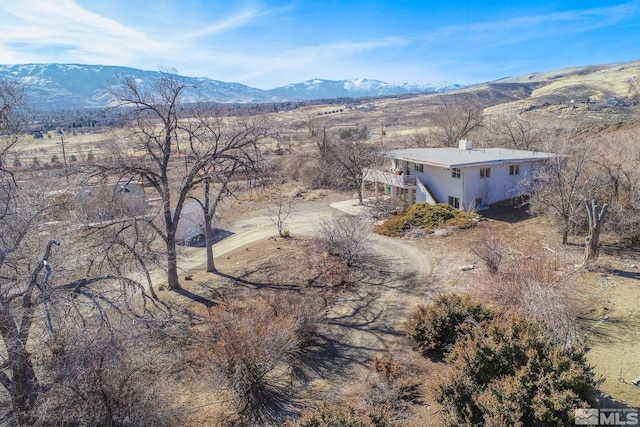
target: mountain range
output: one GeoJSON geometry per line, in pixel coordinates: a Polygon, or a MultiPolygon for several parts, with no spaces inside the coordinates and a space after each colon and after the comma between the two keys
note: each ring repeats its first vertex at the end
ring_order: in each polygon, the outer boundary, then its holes
{"type": "MultiPolygon", "coordinates": [[[[107,107],[113,100],[110,90],[121,76],[130,76],[144,84],[160,76],[162,72],[115,66],[72,64],[57,64],[32,64],[0,65],[0,78],[8,78],[18,80],[26,86],[30,103],[34,108],[42,110],[52,110],[107,107]]],[[[318,79],[288,85],[268,90],[263,90],[236,83],[224,82],[204,77],[194,77],[180,76],[188,84],[198,88],[184,93],[186,102],[253,103],[281,102],[326,99],[389,96],[413,93],[429,93],[458,88],[462,85],[443,85],[418,83],[393,84],[363,78],[337,81],[318,79]]]]}

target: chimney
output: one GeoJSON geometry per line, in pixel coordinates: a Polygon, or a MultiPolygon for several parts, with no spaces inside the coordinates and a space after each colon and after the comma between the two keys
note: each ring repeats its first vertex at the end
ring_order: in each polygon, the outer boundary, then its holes
{"type": "Polygon", "coordinates": [[[464,150],[471,150],[472,148],[472,141],[467,139],[464,139],[459,141],[459,149],[464,150]]]}

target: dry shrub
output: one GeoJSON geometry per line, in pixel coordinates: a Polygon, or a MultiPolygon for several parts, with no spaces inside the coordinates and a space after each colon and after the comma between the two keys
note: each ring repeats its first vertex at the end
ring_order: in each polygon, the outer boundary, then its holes
{"type": "Polygon", "coordinates": [[[285,425],[288,427],[394,427],[399,425],[391,419],[390,414],[383,408],[370,408],[367,410],[360,410],[349,405],[324,403],[314,410],[309,410],[303,413],[301,419],[294,423],[289,423],[285,425]]]}
{"type": "Polygon", "coordinates": [[[416,354],[404,353],[388,354],[373,357],[370,367],[354,380],[353,384],[338,402],[321,404],[317,409],[304,412],[298,422],[289,426],[348,427],[374,427],[408,425],[405,418],[409,412],[408,407],[417,397],[417,390],[420,386],[424,377],[424,359],[416,354]]]}
{"type": "Polygon", "coordinates": [[[401,399],[403,391],[399,379],[405,372],[402,362],[389,356],[373,357],[371,368],[357,384],[353,399],[358,408],[364,410],[374,408],[386,408],[389,412],[397,413],[404,405],[401,399]]]}
{"type": "Polygon", "coordinates": [[[489,275],[481,279],[478,293],[482,299],[501,311],[518,314],[526,318],[541,322],[549,335],[555,342],[563,346],[572,346],[579,342],[579,327],[577,321],[577,317],[580,310],[580,302],[575,291],[567,280],[574,270],[563,271],[558,258],[551,258],[544,255],[539,255],[516,260],[507,264],[500,274],[489,275]]]}
{"type": "Polygon", "coordinates": [[[312,344],[322,318],[323,306],[316,301],[289,295],[267,294],[261,297],[212,308],[205,336],[205,351],[198,362],[205,365],[213,380],[226,391],[241,425],[260,424],[278,419],[286,414],[294,398],[295,367],[304,349],[312,344]]]}
{"type": "Polygon", "coordinates": [[[321,274],[319,277],[309,281],[309,285],[317,284],[321,284],[325,290],[331,290],[330,295],[354,283],[353,271],[343,262],[339,259],[330,255],[325,250],[314,256],[316,264],[321,267],[321,274]]]}
{"type": "Polygon", "coordinates": [[[440,294],[432,304],[426,306],[420,305],[416,308],[405,325],[408,336],[414,340],[420,349],[424,351],[433,350],[447,350],[453,345],[458,337],[464,334],[469,325],[474,325],[494,318],[496,314],[471,299],[468,295],[461,296],[454,294],[440,294]]]}
{"type": "Polygon", "coordinates": [[[361,261],[367,254],[371,245],[370,232],[371,234],[371,225],[367,220],[356,216],[347,215],[345,216],[339,216],[329,219],[321,221],[318,227],[318,241],[322,249],[329,254],[337,257],[344,261],[348,266],[354,265],[361,261]]]}
{"type": "Polygon", "coordinates": [[[481,259],[492,275],[497,274],[500,265],[503,259],[506,254],[507,250],[504,240],[500,235],[493,230],[489,229],[486,229],[481,233],[480,240],[471,245],[471,249],[472,253],[481,259]]]}
{"type": "Polygon", "coordinates": [[[298,349],[301,353],[306,348],[315,344],[318,336],[325,327],[324,317],[325,313],[326,305],[323,299],[317,296],[309,295],[297,295],[282,293],[275,293],[267,296],[268,303],[272,308],[276,316],[285,316],[294,319],[294,331],[298,349]]]}
{"type": "Polygon", "coordinates": [[[69,325],[64,331],[60,331],[52,342],[50,356],[44,359],[43,372],[47,385],[39,397],[32,415],[32,425],[39,426],[65,425],[90,426],[98,425],[121,426],[168,426],[179,425],[181,412],[173,403],[168,393],[172,386],[166,381],[168,364],[161,362],[135,324],[94,328],[85,326],[74,329],[69,325]]]}
{"type": "Polygon", "coordinates": [[[416,399],[415,395],[423,376],[422,359],[411,353],[390,355],[376,356],[372,359],[371,372],[367,372],[366,377],[359,382],[358,392],[356,402],[361,409],[384,408],[397,419],[404,413],[410,402],[416,399]]]}
{"type": "Polygon", "coordinates": [[[373,219],[378,220],[387,219],[392,215],[396,215],[400,212],[403,212],[406,208],[410,206],[407,201],[397,197],[383,197],[381,198],[377,198],[369,199],[366,206],[370,207],[370,214],[373,219]]]}

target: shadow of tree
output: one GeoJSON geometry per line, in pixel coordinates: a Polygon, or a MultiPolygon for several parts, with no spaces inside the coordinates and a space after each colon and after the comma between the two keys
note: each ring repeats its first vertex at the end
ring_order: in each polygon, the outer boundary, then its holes
{"type": "Polygon", "coordinates": [[[204,297],[196,294],[190,291],[183,288],[179,288],[181,289],[174,290],[174,292],[191,300],[198,303],[202,304],[207,307],[212,307],[218,304],[214,301],[204,297]]]}
{"type": "Polygon", "coordinates": [[[490,206],[488,210],[479,212],[483,217],[499,221],[510,223],[517,223],[532,218],[533,215],[529,212],[529,204],[515,201],[507,201],[505,202],[501,202],[490,206]]]}
{"type": "Polygon", "coordinates": [[[296,372],[304,378],[343,379],[349,377],[356,369],[369,366],[377,353],[391,351],[389,345],[404,336],[402,317],[404,311],[410,309],[397,301],[385,301],[383,294],[390,291],[395,295],[416,296],[415,285],[418,278],[415,272],[398,272],[386,267],[392,264],[386,257],[372,255],[363,260],[353,270],[353,286],[345,289],[327,312],[326,328],[317,338],[317,342],[305,350],[301,364],[296,372]]]}

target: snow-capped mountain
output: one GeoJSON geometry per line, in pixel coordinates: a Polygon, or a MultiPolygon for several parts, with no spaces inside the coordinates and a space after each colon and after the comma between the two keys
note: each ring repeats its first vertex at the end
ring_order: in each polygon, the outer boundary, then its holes
{"type": "MultiPolygon", "coordinates": [[[[18,65],[0,65],[0,78],[9,78],[18,80],[25,84],[29,97],[29,102],[34,108],[46,110],[84,108],[96,108],[108,106],[113,100],[110,90],[120,76],[130,76],[144,83],[149,82],[160,76],[160,72],[123,67],[95,65],[67,64],[22,64],[18,65]]],[[[196,86],[197,90],[189,90],[184,93],[186,102],[194,102],[202,99],[206,101],[247,103],[254,102],[264,102],[266,97],[263,91],[236,83],[228,83],[205,78],[182,77],[188,85],[196,86]]]]}
{"type": "MultiPolygon", "coordinates": [[[[109,91],[120,76],[130,76],[144,83],[149,82],[160,76],[160,72],[113,66],[72,64],[20,64],[16,65],[0,65],[0,78],[15,79],[24,83],[28,90],[30,104],[37,109],[47,110],[106,107],[113,101],[109,91]]],[[[204,77],[182,77],[186,83],[198,88],[185,92],[185,102],[204,101],[226,103],[254,103],[343,98],[375,96],[388,96],[411,93],[432,92],[460,87],[455,84],[444,88],[432,84],[410,83],[395,85],[375,80],[361,79],[341,80],[337,81],[316,79],[268,90],[263,90],[236,83],[223,82],[204,77]]]]}
{"type": "Polygon", "coordinates": [[[332,80],[314,79],[269,90],[271,94],[284,98],[309,100],[373,96],[389,96],[412,93],[436,92],[454,89],[461,87],[460,85],[452,85],[442,86],[434,84],[416,83],[392,84],[376,80],[357,78],[359,79],[341,80],[332,80]]]}

